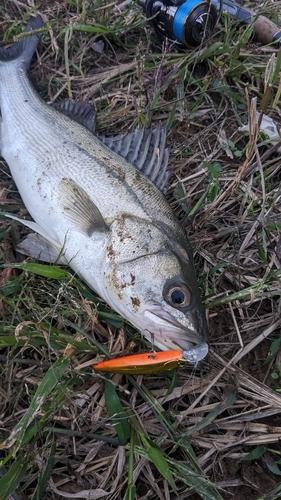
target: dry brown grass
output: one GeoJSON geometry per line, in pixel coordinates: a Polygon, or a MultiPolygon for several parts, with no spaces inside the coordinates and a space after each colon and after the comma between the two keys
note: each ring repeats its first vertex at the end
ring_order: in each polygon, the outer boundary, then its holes
{"type": "MultiPolygon", "coordinates": [[[[43,397],[20,440],[2,448],[1,454],[6,471],[21,463],[23,473],[16,492],[22,500],[76,498],[123,499],[128,491],[139,500],[190,498],[253,500],[281,498],[279,459],[280,455],[281,367],[280,349],[281,169],[280,152],[252,124],[249,136],[238,129],[261,108],[262,98],[266,91],[265,74],[273,50],[249,43],[246,35],[234,29],[229,19],[224,22],[207,48],[192,52],[162,45],[147,26],[137,6],[114,5],[109,2],[34,2],[48,22],[30,75],[43,100],[53,102],[68,97],[93,103],[97,111],[97,129],[107,135],[161,122],[169,124],[168,141],[172,145],[170,165],[173,173],[167,194],[168,199],[190,236],[200,285],[207,309],[211,348],[208,372],[194,374],[180,368],[177,373],[133,378],[114,374],[111,379],[124,408],[123,419],[131,423],[132,439],[124,446],[118,445],[115,422],[106,404],[104,377],[94,375],[91,367],[96,351],[103,347],[113,354],[128,352],[144,341],[128,324],[118,328],[105,321],[105,314],[111,312],[103,305],[96,307],[97,298],[69,274],[58,281],[8,267],[3,268],[0,280],[0,328],[1,366],[0,411],[2,440],[7,439],[26,414],[48,368],[61,357],[69,342],[76,338],[77,346],[68,369],[62,372],[59,384],[43,397]],[[168,474],[158,470],[151,455],[152,450],[161,450],[175,485],[174,492],[168,474]],[[103,34],[71,28],[78,24],[96,26],[97,21],[103,30],[103,34]],[[261,446],[251,462],[242,460],[250,452],[261,446]]],[[[19,32],[17,22],[30,12],[33,2],[5,1],[0,8],[0,29],[10,41],[19,32]]],[[[1,209],[22,215],[25,211],[4,160],[1,164],[1,209]]],[[[14,243],[22,229],[2,220],[1,260],[3,264],[15,263],[14,243]]],[[[265,112],[280,121],[280,107],[274,100],[280,84],[278,75],[273,82],[271,93],[265,112]]],[[[113,315],[112,320],[121,324],[120,319],[113,315]]],[[[0,490],[0,500],[6,498],[0,490]]]]}

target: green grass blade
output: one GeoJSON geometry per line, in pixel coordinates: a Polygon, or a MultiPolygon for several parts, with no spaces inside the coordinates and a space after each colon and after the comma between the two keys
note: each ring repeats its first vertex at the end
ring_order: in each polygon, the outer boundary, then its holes
{"type": "Polygon", "coordinates": [[[205,500],[223,500],[223,498],[220,494],[217,487],[206,477],[204,476],[203,472],[200,474],[195,474],[185,462],[180,462],[176,460],[167,458],[167,459],[174,477],[176,478],[180,477],[183,482],[191,488],[205,500]]]}
{"type": "Polygon", "coordinates": [[[52,443],[50,451],[50,455],[47,462],[43,467],[40,474],[35,492],[31,500],[42,500],[44,494],[45,494],[47,486],[48,486],[48,482],[53,470],[55,461],[54,460],[56,449],[56,442],[52,443]]]}
{"type": "MultiPolygon", "coordinates": [[[[183,429],[179,430],[176,432],[166,417],[164,410],[157,400],[155,400],[145,385],[138,389],[147,402],[148,401],[165,429],[171,437],[171,438],[185,455],[187,460],[190,465],[185,465],[181,462],[167,458],[167,461],[170,466],[170,470],[173,476],[173,480],[184,477],[184,482],[191,487],[195,488],[195,491],[201,494],[203,499],[210,500],[223,500],[217,488],[209,479],[205,477],[192,447],[183,429]],[[183,436],[179,435],[181,430],[183,431],[183,436]]],[[[136,428],[142,437],[142,432],[138,424],[136,428]]],[[[135,380],[132,384],[137,387],[135,380]]],[[[132,417],[131,422],[135,421],[132,417]]],[[[131,376],[129,380],[133,380],[131,376]]],[[[150,458],[147,452],[147,457],[150,458]]]]}
{"type": "Polygon", "coordinates": [[[240,460],[244,461],[247,461],[256,460],[262,456],[265,452],[267,448],[263,445],[261,445],[255,448],[249,453],[240,460]]]}
{"type": "Polygon", "coordinates": [[[149,458],[153,463],[158,470],[161,475],[166,479],[174,491],[176,491],[176,487],[171,470],[170,469],[167,461],[163,453],[163,451],[150,440],[145,438],[145,435],[140,435],[147,449],[149,458]]]}
{"type": "Polygon", "coordinates": [[[45,277],[60,280],[64,278],[68,278],[70,276],[69,272],[57,266],[41,264],[33,262],[29,262],[27,263],[23,263],[5,264],[1,267],[8,268],[13,268],[29,272],[45,277]]]}
{"type": "Polygon", "coordinates": [[[133,482],[134,459],[135,445],[135,430],[133,426],[131,426],[131,434],[129,450],[128,471],[128,486],[125,498],[125,500],[134,500],[135,498],[136,492],[136,488],[133,482]]]}
{"type": "Polygon", "coordinates": [[[70,359],[59,358],[48,371],[39,385],[26,413],[20,421],[15,427],[8,438],[0,445],[0,449],[14,447],[14,453],[20,448],[24,440],[26,431],[31,422],[34,420],[44,401],[48,398],[63,374],[68,368],[70,363],[70,359]]]}
{"type": "Polygon", "coordinates": [[[279,483],[272,491],[263,496],[258,498],[257,500],[280,500],[281,488],[281,483],[279,483]]]}
{"type": "Polygon", "coordinates": [[[234,404],[237,398],[237,391],[235,390],[230,390],[225,400],[218,404],[214,409],[210,411],[206,417],[198,424],[193,427],[187,431],[186,436],[190,436],[191,435],[195,432],[201,430],[206,427],[221,413],[234,404]]]}
{"type": "Polygon", "coordinates": [[[86,437],[92,440],[99,440],[110,444],[114,446],[118,446],[120,443],[118,440],[111,437],[109,437],[93,433],[89,433],[84,431],[75,431],[63,428],[49,427],[48,426],[44,428],[44,432],[51,432],[51,433],[64,435],[72,437],[75,436],[82,438],[86,438],[86,437]]]}
{"type": "Polygon", "coordinates": [[[123,407],[114,386],[111,381],[107,380],[105,383],[105,397],[106,407],[109,414],[111,418],[117,433],[119,439],[121,443],[126,443],[130,437],[131,433],[131,428],[123,407]]]}
{"type": "Polygon", "coordinates": [[[281,471],[276,460],[274,458],[272,454],[267,451],[266,451],[264,455],[264,460],[269,470],[274,474],[278,476],[281,476],[281,471]]]}
{"type": "Polygon", "coordinates": [[[0,500],[7,500],[12,493],[16,490],[26,471],[27,467],[28,460],[20,458],[20,459],[16,460],[10,468],[0,480],[0,500]]]}

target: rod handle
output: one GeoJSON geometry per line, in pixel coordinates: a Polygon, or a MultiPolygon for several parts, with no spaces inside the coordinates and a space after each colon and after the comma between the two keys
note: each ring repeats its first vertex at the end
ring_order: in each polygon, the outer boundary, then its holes
{"type": "Polygon", "coordinates": [[[259,42],[265,45],[269,44],[273,42],[278,42],[279,47],[281,43],[280,37],[281,39],[281,31],[279,27],[274,24],[274,23],[264,16],[260,15],[253,23],[254,29],[254,38],[259,42]]]}

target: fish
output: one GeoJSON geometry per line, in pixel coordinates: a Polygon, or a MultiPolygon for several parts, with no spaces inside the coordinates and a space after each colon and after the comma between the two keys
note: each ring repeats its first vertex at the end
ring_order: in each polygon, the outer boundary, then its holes
{"type": "Polygon", "coordinates": [[[195,364],[205,358],[208,352],[208,329],[197,280],[190,243],[165,197],[165,185],[169,176],[168,168],[169,149],[166,145],[166,127],[157,126],[107,138],[95,132],[95,113],[91,104],[66,100],[56,106],[45,103],[37,93],[29,79],[28,70],[40,39],[38,32],[43,25],[42,17],[38,14],[25,25],[26,36],[9,47],[0,47],[0,151],[8,166],[25,206],[33,220],[22,219],[12,214],[5,215],[34,230],[18,245],[18,250],[35,259],[69,266],[96,294],[137,329],[155,347],[162,351],[181,349],[185,360],[195,364]]]}

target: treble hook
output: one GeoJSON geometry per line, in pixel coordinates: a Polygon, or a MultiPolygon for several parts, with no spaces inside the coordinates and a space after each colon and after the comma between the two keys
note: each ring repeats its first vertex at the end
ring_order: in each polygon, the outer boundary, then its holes
{"type": "Polygon", "coordinates": [[[156,351],[154,349],[154,333],[150,332],[149,332],[151,336],[151,349],[148,355],[148,357],[154,359],[156,356],[156,351]]]}

